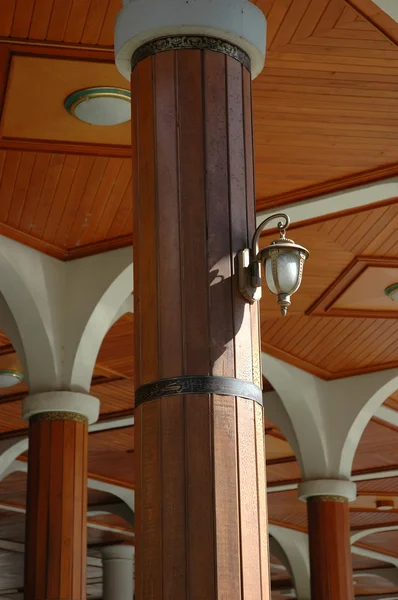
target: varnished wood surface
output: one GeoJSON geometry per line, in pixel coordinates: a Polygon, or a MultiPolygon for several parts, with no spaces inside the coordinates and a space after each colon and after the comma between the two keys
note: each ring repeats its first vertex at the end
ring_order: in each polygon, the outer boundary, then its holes
{"type": "Polygon", "coordinates": [[[354,589],[352,575],[352,566],[350,536],[349,509],[347,502],[320,501],[319,499],[313,498],[307,502],[311,574],[311,595],[318,600],[354,600],[354,589]]]}
{"type": "MultiPolygon", "coordinates": [[[[218,53],[186,50],[159,54],[138,64],[132,75],[135,221],[134,251],[135,263],[135,385],[179,375],[223,375],[260,383],[258,344],[257,307],[249,308],[237,290],[235,256],[254,231],[254,196],[250,112],[251,80],[243,65],[218,53]]],[[[191,395],[157,400],[139,406],[135,413],[136,523],[136,597],[155,600],[163,596],[198,600],[222,598],[269,598],[267,555],[263,414],[252,401],[229,397],[191,395]]]]}
{"type": "Polygon", "coordinates": [[[29,459],[27,505],[25,579],[25,599],[30,600],[58,599],[77,600],[84,600],[86,596],[86,563],[87,541],[86,516],[87,512],[87,425],[72,421],[49,421],[43,420],[30,424],[29,437],[29,459]]]}

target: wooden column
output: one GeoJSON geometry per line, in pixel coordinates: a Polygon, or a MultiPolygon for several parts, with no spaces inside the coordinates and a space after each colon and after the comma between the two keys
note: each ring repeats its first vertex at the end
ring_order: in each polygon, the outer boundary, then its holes
{"type": "Polygon", "coordinates": [[[185,599],[268,600],[269,596],[265,467],[263,411],[259,386],[261,381],[258,307],[248,305],[238,291],[235,254],[248,245],[255,228],[255,211],[250,70],[239,59],[206,48],[206,38],[195,38],[202,49],[183,48],[156,53],[156,43],[141,53],[132,73],[132,109],[135,219],[134,228],[136,418],[135,425],[136,522],[136,600],[185,599]]]}
{"type": "Polygon", "coordinates": [[[86,578],[87,528],[86,524],[87,504],[87,455],[88,433],[87,419],[81,415],[67,412],[52,412],[35,415],[30,420],[26,535],[25,558],[25,579],[24,596],[25,600],[82,600],[86,598],[86,578]]]}
{"type": "Polygon", "coordinates": [[[332,496],[315,496],[307,500],[310,553],[311,565],[311,588],[312,598],[319,600],[353,600],[354,596],[350,534],[350,526],[348,501],[344,498],[332,496]]]}

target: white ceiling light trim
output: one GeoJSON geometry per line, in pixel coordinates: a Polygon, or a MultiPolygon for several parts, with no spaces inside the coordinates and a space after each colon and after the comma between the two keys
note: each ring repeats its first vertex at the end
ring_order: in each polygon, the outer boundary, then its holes
{"type": "Polygon", "coordinates": [[[99,126],[111,126],[120,124],[129,121],[131,117],[131,95],[129,91],[123,88],[105,87],[96,87],[76,91],[67,97],[64,104],[67,111],[73,116],[90,125],[99,126]]]}

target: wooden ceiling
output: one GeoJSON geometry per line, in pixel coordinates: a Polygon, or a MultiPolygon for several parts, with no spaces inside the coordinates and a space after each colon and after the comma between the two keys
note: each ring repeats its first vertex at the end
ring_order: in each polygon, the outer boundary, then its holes
{"type": "MultiPolygon", "coordinates": [[[[261,210],[398,174],[398,56],[396,28],[366,0],[256,0],[268,18],[268,55],[265,70],[254,84],[254,104],[257,206],[261,210]]],[[[109,140],[89,138],[83,125],[67,135],[59,123],[52,127],[44,113],[34,129],[23,135],[17,115],[31,110],[27,93],[15,104],[15,61],[42,61],[37,76],[55,64],[60,77],[43,91],[52,102],[83,85],[99,85],[108,78],[125,87],[113,65],[113,25],[122,0],[1,0],[0,33],[0,233],[66,261],[132,243],[131,151],[124,131],[109,140]],[[75,71],[80,82],[70,79],[75,71]]],[[[398,255],[398,208],[394,201],[349,214],[327,217],[292,228],[291,236],[311,250],[311,257],[305,267],[303,284],[285,320],[280,317],[273,297],[265,291],[262,306],[262,350],[326,379],[398,366],[398,324],[394,314],[363,316],[354,305],[354,313],[336,315],[327,303],[344,275],[362,259],[381,259],[393,269],[398,255]]],[[[122,316],[107,335],[100,352],[92,384],[92,393],[101,399],[101,419],[133,415],[133,315],[122,316]]],[[[13,510],[25,506],[26,474],[14,473],[0,483],[0,505],[10,504],[11,510],[0,510],[0,593],[22,586],[22,555],[1,547],[12,542],[23,543],[24,515],[13,510]]],[[[90,434],[89,476],[133,488],[134,428],[90,434]]],[[[398,468],[397,430],[374,419],[367,427],[355,458],[355,473],[398,468]]],[[[398,498],[398,479],[388,477],[358,483],[359,499],[351,506],[351,525],[354,530],[380,525],[398,525],[398,508],[386,514],[374,510],[377,498],[398,498]]],[[[277,428],[267,423],[269,488],[301,479],[293,452],[277,428]]],[[[270,521],[305,532],[307,525],[305,508],[295,490],[269,493],[270,521]]],[[[26,432],[26,425],[20,417],[20,403],[27,391],[23,384],[11,390],[0,390],[0,439],[26,432]]],[[[109,515],[96,518],[120,531],[89,530],[89,554],[96,557],[102,544],[128,540],[129,527],[109,515]]],[[[397,556],[398,532],[365,537],[360,543],[383,554],[397,556]]],[[[357,580],[356,594],[395,592],[381,578],[357,580]]],[[[291,584],[287,572],[273,569],[273,600],[282,599],[291,584]]],[[[0,335],[0,369],[18,360],[8,339],[0,335]]],[[[88,589],[91,597],[101,597],[101,572],[92,567],[88,589]]],[[[354,569],[379,568],[386,563],[354,555],[354,569]]],[[[91,490],[89,500],[91,507],[110,501],[106,494],[91,490]]],[[[398,411],[398,396],[394,395],[385,404],[398,411]]],[[[376,295],[384,293],[375,280],[376,295]]]]}

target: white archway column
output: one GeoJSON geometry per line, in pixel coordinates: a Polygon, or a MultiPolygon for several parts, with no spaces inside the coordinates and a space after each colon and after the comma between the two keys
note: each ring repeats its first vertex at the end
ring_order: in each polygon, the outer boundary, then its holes
{"type": "Polygon", "coordinates": [[[103,600],[133,600],[134,594],[134,547],[127,545],[112,545],[101,549],[103,565],[103,600]]]}
{"type": "Polygon", "coordinates": [[[23,401],[22,412],[25,419],[29,420],[29,444],[25,560],[25,577],[24,594],[25,600],[44,600],[56,598],[85,599],[86,595],[87,517],[87,490],[88,424],[97,421],[99,410],[99,400],[83,393],[63,391],[46,393],[29,396],[23,401]]]}

